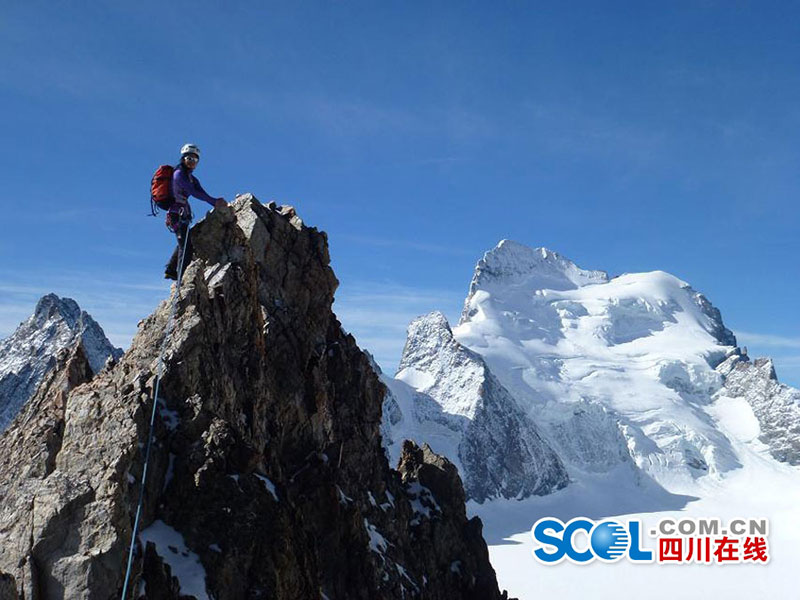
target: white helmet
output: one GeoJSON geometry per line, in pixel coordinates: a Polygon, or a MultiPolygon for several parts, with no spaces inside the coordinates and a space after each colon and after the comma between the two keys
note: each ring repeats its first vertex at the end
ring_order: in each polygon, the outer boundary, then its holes
{"type": "Polygon", "coordinates": [[[187,143],[182,146],[181,151],[181,156],[189,154],[194,154],[200,157],[200,150],[195,144],[187,143]]]}

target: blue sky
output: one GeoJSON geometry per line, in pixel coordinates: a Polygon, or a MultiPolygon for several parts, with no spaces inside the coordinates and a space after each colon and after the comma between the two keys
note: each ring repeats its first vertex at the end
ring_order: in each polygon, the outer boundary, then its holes
{"type": "Polygon", "coordinates": [[[126,346],[138,323],[169,290],[161,271],[174,243],[160,219],[147,218],[149,177],[159,163],[175,161],[180,144],[192,140],[204,150],[197,174],[210,194],[231,200],[238,191],[294,205],[305,222],[328,232],[339,288],[335,308],[345,326],[392,373],[400,354],[410,318],[436,308],[456,320],[477,259],[503,237],[555,250],[584,266],[613,274],[661,269],[675,274],[708,296],[752,355],[773,355],[781,380],[800,386],[799,250],[800,7],[790,2],[325,2],[247,3],[193,2],[152,3],[0,2],[0,112],[3,122],[0,263],[0,335],[8,335],[31,311],[39,295],[50,291],[73,297],[99,320],[115,343],[126,346]]]}

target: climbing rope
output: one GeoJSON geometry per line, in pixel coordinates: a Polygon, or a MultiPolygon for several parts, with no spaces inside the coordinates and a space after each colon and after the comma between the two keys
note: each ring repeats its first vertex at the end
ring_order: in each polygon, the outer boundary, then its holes
{"type": "Polygon", "coordinates": [[[173,328],[182,279],[185,254],[189,238],[189,228],[187,224],[186,234],[179,258],[176,290],[174,296],[159,355],[153,395],[153,405],[149,427],[149,431],[141,480],[139,497],[129,551],[127,562],[127,566],[121,600],[126,600],[128,587],[131,575],[133,558],[144,497],[147,471],[153,436],[153,431],[158,399],[158,394],[160,382],[163,372],[163,360],[169,338],[173,328]]]}

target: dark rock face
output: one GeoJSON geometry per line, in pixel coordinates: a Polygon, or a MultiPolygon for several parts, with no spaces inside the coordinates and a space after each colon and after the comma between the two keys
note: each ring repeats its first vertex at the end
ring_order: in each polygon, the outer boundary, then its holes
{"type": "MultiPolygon", "coordinates": [[[[329,265],[326,234],[305,226],[291,209],[264,206],[247,194],[226,209],[218,209],[190,231],[196,254],[178,293],[175,325],[167,346],[140,530],[147,549],[137,548],[132,597],[243,599],[501,598],[478,520],[466,520],[463,489],[453,468],[431,453],[410,445],[398,472],[390,469],[382,450],[379,431],[384,390],[366,356],[342,329],[331,309],[337,282],[329,265]]],[[[140,327],[130,349],[118,363],[66,394],[62,383],[42,390],[0,440],[0,571],[11,575],[22,598],[119,598],[139,491],[158,356],[171,307],[166,301],[140,327]],[[19,424],[28,418],[37,425],[24,430],[19,424]]],[[[59,371],[60,381],[79,383],[77,358],[59,371]]]]}
{"type": "MultiPolygon", "coordinates": [[[[686,290],[691,294],[694,301],[708,319],[706,326],[709,333],[723,346],[737,346],[737,342],[734,334],[724,325],[720,311],[701,293],[694,290],[688,285],[686,290]]],[[[717,367],[713,363],[712,366],[717,367]]]]}
{"type": "Polygon", "coordinates": [[[10,575],[0,573],[0,600],[18,600],[18,597],[14,580],[10,575]]]}
{"type": "Polygon", "coordinates": [[[63,444],[66,405],[70,390],[90,380],[93,372],[81,344],[62,350],[55,359],[56,365],[45,377],[32,397],[10,427],[0,438],[0,562],[0,571],[13,572],[14,589],[19,589],[21,598],[65,597],[64,586],[54,580],[59,567],[55,564],[61,557],[61,546],[69,547],[73,544],[76,510],[80,512],[80,499],[90,497],[91,490],[84,481],[68,480],[56,469],[56,461],[63,444]],[[50,589],[49,596],[43,591],[50,589]]]}
{"type": "MultiPolygon", "coordinates": [[[[457,593],[457,597],[482,598],[495,598],[497,586],[494,570],[489,566],[488,550],[482,536],[482,523],[477,516],[466,522],[465,495],[456,467],[444,457],[434,453],[426,443],[421,449],[413,441],[405,440],[399,465],[403,481],[412,493],[411,497],[417,516],[412,521],[412,536],[427,541],[418,547],[423,562],[435,565],[437,576],[445,581],[447,588],[457,593]],[[452,547],[465,544],[470,550],[453,561],[452,547]]],[[[507,598],[505,591],[501,597],[507,598]]]]}

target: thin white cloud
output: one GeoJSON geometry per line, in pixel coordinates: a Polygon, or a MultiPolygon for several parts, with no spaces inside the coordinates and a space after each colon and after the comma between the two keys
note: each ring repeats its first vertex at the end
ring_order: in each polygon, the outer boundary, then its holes
{"type": "Polygon", "coordinates": [[[153,77],[151,72],[142,72],[104,63],[101,58],[83,56],[79,62],[68,54],[60,53],[32,54],[17,51],[13,61],[7,61],[0,73],[0,86],[36,97],[47,96],[49,100],[55,97],[65,97],[79,101],[103,101],[109,104],[130,104],[141,95],[141,90],[147,90],[163,102],[179,102],[182,87],[169,77],[153,77]]]}
{"type": "Polygon", "coordinates": [[[356,305],[350,305],[335,311],[339,319],[351,329],[360,329],[376,327],[395,332],[403,336],[409,321],[417,316],[413,310],[371,309],[356,305]]]}
{"type": "Polygon", "coordinates": [[[800,368],[800,355],[787,355],[773,358],[773,362],[777,365],[782,367],[786,367],[795,370],[800,368]]]}
{"type": "MultiPolygon", "coordinates": [[[[443,104],[418,108],[396,103],[377,102],[354,94],[336,96],[331,94],[323,95],[302,90],[278,91],[227,79],[223,76],[216,79],[208,86],[215,101],[234,110],[251,112],[251,119],[285,121],[289,119],[309,127],[316,132],[339,140],[392,135],[428,136],[434,135],[460,142],[484,141],[502,135],[504,131],[493,117],[458,104],[443,104]]],[[[445,158],[450,161],[463,159],[445,158]]]]}
{"type": "MultiPolygon", "coordinates": [[[[371,303],[377,303],[383,306],[387,304],[411,306],[416,307],[423,304],[440,303],[460,297],[462,291],[456,291],[449,289],[412,287],[386,281],[362,282],[342,284],[337,294],[337,299],[346,298],[348,302],[371,303]]],[[[462,293],[466,294],[466,288],[462,293]]]]}
{"type": "Polygon", "coordinates": [[[605,156],[624,157],[629,161],[637,164],[653,162],[663,155],[664,151],[674,139],[674,133],[655,127],[637,125],[611,114],[563,104],[525,103],[518,118],[519,133],[530,136],[532,132],[536,134],[533,138],[542,149],[550,152],[567,154],[571,156],[605,156]]]}
{"type": "MultiPolygon", "coordinates": [[[[298,96],[297,100],[301,108],[301,114],[315,122],[321,128],[337,136],[357,136],[373,134],[389,131],[423,131],[425,123],[419,116],[409,110],[393,107],[381,106],[361,100],[343,99],[338,100],[325,97],[298,96]]],[[[298,103],[292,105],[297,107],[298,103]]]]}
{"type": "Polygon", "coordinates": [[[46,286],[26,284],[0,284],[0,293],[7,294],[18,295],[41,294],[47,293],[47,288],[46,286]]]}
{"type": "Polygon", "coordinates": [[[734,331],[735,335],[739,344],[744,345],[763,346],[777,348],[800,348],[800,337],[783,336],[771,334],[763,334],[741,331],[734,331]]]}

